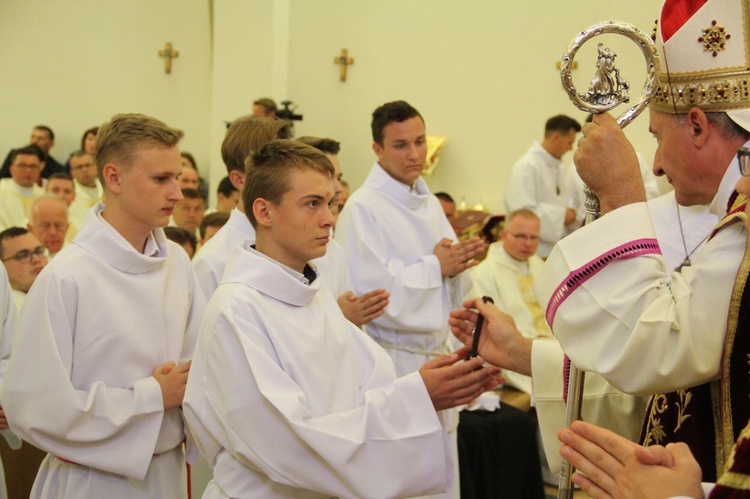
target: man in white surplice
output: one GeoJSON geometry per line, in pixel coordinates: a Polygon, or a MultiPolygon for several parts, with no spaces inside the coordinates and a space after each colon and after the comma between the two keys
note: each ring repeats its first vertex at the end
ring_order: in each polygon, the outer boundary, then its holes
{"type": "Polygon", "coordinates": [[[203,498],[330,497],[398,497],[445,490],[451,485],[450,448],[436,411],[469,401],[496,382],[494,369],[480,368],[481,359],[460,362],[468,350],[431,360],[418,371],[398,379],[387,354],[346,318],[310,261],[325,254],[334,218],[330,208],[334,200],[333,166],[323,153],[298,141],[274,140],[249,157],[242,198],[248,218],[255,229],[255,245],[248,241],[232,248],[222,280],[210,300],[201,329],[184,403],[185,416],[202,452],[213,468],[214,477],[203,498]]]}
{"type": "Polygon", "coordinates": [[[31,497],[105,497],[109,499],[185,498],[187,482],[183,445],[186,435],[180,409],[204,302],[185,252],[166,239],[162,230],[181,195],[177,179],[181,171],[178,143],[183,133],[144,115],[117,115],[99,129],[96,148],[98,170],[108,201],[92,208],[77,237],[40,274],[27,297],[14,327],[12,356],[0,393],[0,399],[14,433],[49,453],[39,469],[31,497]]]}
{"type": "Polygon", "coordinates": [[[33,201],[44,193],[43,189],[37,185],[44,163],[44,154],[35,144],[14,150],[10,156],[10,171],[11,177],[0,179],[0,230],[16,226],[21,227],[25,226],[30,206],[33,201]]]}
{"type": "Polygon", "coordinates": [[[575,189],[561,159],[565,153],[571,150],[577,133],[581,130],[580,124],[569,116],[557,115],[546,121],[544,139],[540,142],[534,142],[524,155],[514,164],[505,194],[505,205],[508,213],[523,208],[531,210],[539,216],[542,228],[541,239],[537,254],[543,258],[547,257],[555,243],[579,227],[581,219],[585,216],[583,212],[576,212],[575,189]]]}
{"type": "MultiPolygon", "coordinates": [[[[367,333],[391,355],[399,376],[417,371],[425,361],[451,349],[447,320],[450,310],[458,306],[471,285],[470,276],[463,271],[477,263],[474,259],[483,249],[483,243],[477,238],[457,243],[455,233],[446,218],[438,200],[429,190],[421,175],[427,152],[424,120],[417,110],[403,100],[382,105],[374,111],[372,123],[373,147],[378,159],[372,168],[363,186],[350,197],[337,223],[336,238],[343,244],[355,293],[381,288],[390,292],[390,302],[383,315],[364,326],[367,333]]],[[[447,425],[454,437],[453,426],[447,425]]],[[[459,494],[455,487],[452,493],[459,494]]]]}

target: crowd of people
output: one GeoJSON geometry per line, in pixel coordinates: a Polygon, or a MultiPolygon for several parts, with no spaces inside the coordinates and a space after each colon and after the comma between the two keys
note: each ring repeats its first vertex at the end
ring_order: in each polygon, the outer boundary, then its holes
{"type": "Polygon", "coordinates": [[[572,482],[595,497],[750,497],[747,447],[750,437],[748,302],[750,159],[750,93],[687,91],[697,86],[746,85],[750,39],[746,2],[710,0],[683,10],[678,0],[665,3],[655,35],[666,70],[649,112],[650,128],[658,143],[651,173],[610,114],[592,115],[584,126],[564,114],[548,119],[542,137],[512,166],[498,240],[488,245],[480,237],[456,238],[454,201],[447,193],[432,194],[422,174],[427,155],[426,119],[403,99],[385,103],[372,112],[373,164],[364,183],[349,194],[338,155],[342,144],[332,138],[309,136],[293,139],[290,123],[274,116],[276,105],[268,98],[253,102],[253,114],[235,119],[228,128],[220,150],[228,174],[216,186],[217,206],[207,209],[209,188],[191,155],[178,149],[184,132],[153,117],[122,113],[82,134],[81,147],[63,165],[50,156],[55,134],[46,125],[33,128],[30,144],[12,150],[0,171],[0,434],[36,476],[21,495],[34,497],[185,498],[189,494],[190,469],[205,469],[210,479],[198,492],[205,497],[543,497],[542,469],[556,474],[564,457],[579,470],[572,482]],[[588,372],[583,390],[583,421],[563,430],[570,362],[588,372]],[[711,55],[686,39],[716,25],[733,35],[711,55]],[[498,403],[501,384],[527,394],[534,409],[524,412],[498,403]],[[602,217],[586,224],[580,186],[584,183],[599,197],[602,217]],[[665,176],[673,190],[660,196],[652,186],[655,176],[665,176]],[[581,133],[572,169],[562,163],[581,133]]]}

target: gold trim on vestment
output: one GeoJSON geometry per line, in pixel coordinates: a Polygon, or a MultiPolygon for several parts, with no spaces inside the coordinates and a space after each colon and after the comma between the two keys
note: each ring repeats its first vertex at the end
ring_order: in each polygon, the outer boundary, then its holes
{"type": "MultiPolygon", "coordinates": [[[[735,279],[730,301],[720,379],[711,383],[711,395],[714,414],[714,419],[716,454],[716,469],[717,477],[721,476],[726,470],[727,459],[733,449],[735,441],[732,420],[730,376],[731,359],[738,323],[743,294],[750,269],[750,231],[746,239],[745,251],[735,279]]],[[[745,222],[748,218],[743,209],[726,217],[717,224],[714,234],[727,225],[738,222],[745,222]]],[[[739,195],[731,207],[730,211],[734,210],[747,201],[744,195],[739,195]]]]}

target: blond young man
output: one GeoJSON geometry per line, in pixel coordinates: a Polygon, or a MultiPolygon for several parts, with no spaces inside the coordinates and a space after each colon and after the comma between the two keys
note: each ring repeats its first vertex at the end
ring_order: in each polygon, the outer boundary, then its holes
{"type": "Polygon", "coordinates": [[[182,132],[144,115],[116,115],[99,129],[95,156],[107,203],[91,210],[75,240],[65,248],[38,278],[22,310],[14,334],[14,350],[0,396],[12,429],[26,440],[49,453],[40,468],[30,497],[186,498],[185,455],[182,442],[186,438],[180,409],[197,330],[204,303],[185,252],[166,239],[162,230],[181,195],[177,179],[181,173],[178,145],[182,132]]]}

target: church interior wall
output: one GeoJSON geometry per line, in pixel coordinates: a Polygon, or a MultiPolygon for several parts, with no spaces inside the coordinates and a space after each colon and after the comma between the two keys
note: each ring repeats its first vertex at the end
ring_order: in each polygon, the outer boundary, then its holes
{"type": "MultiPolygon", "coordinates": [[[[504,212],[502,197],[514,162],[536,140],[541,140],[546,118],[563,112],[583,122],[587,115],[573,107],[562,87],[556,63],[575,34],[593,24],[615,18],[631,23],[651,33],[659,2],[640,0],[629,3],[602,1],[516,3],[487,1],[468,2],[419,0],[407,1],[350,2],[346,0],[292,1],[290,26],[289,97],[298,104],[306,119],[296,127],[298,132],[333,136],[342,142],[341,160],[345,178],[355,187],[362,184],[375,158],[371,148],[370,114],[379,104],[400,98],[409,101],[424,115],[428,133],[448,138],[435,174],[427,179],[433,192],[443,190],[472,205],[481,202],[493,212],[504,212]],[[333,57],[346,47],[355,61],[348,69],[347,82],[340,82],[333,57]]],[[[606,37],[616,51],[622,51],[618,60],[624,75],[631,75],[635,102],[645,77],[644,59],[636,45],[623,37],[606,37]]],[[[588,42],[576,58],[580,63],[576,82],[579,92],[586,92],[596,58],[596,43],[588,42]]],[[[647,113],[625,130],[645,156],[652,159],[655,143],[648,133],[647,113]]],[[[563,160],[572,164],[571,152],[563,160]]]]}
{"type": "Polygon", "coordinates": [[[195,155],[199,166],[208,167],[211,75],[211,28],[209,4],[204,0],[131,0],[124,2],[113,0],[92,1],[70,0],[0,1],[0,66],[3,75],[0,84],[0,153],[4,156],[11,148],[27,145],[33,125],[46,124],[56,132],[56,143],[50,154],[63,164],[71,152],[80,148],[80,140],[84,130],[109,120],[114,113],[138,112],[152,115],[186,132],[182,147],[195,155]],[[164,60],[157,55],[167,42],[172,42],[180,56],[172,62],[172,74],[165,74],[164,60]]]}
{"type": "MultiPolygon", "coordinates": [[[[355,189],[362,183],[374,159],[369,128],[370,114],[376,106],[394,99],[407,99],[425,115],[428,133],[448,138],[437,171],[427,180],[433,191],[444,190],[472,205],[481,202],[493,212],[503,212],[502,198],[512,164],[536,140],[541,140],[544,120],[562,112],[583,121],[586,115],[573,107],[561,87],[556,63],[573,36],[583,28],[608,19],[624,20],[650,32],[660,3],[653,0],[616,1],[580,0],[574,3],[546,0],[533,3],[442,0],[387,0],[355,2],[348,0],[190,0],[82,2],[78,0],[0,2],[0,66],[5,71],[0,93],[0,153],[27,142],[32,125],[48,123],[59,135],[53,155],[62,162],[77,147],[83,130],[122,111],[150,113],[186,131],[182,148],[195,154],[203,174],[215,185],[226,173],[218,153],[226,122],[250,111],[253,99],[264,96],[293,101],[305,120],[296,124],[296,135],[327,135],[342,141],[341,159],[346,178],[355,189]],[[171,75],[164,74],[164,62],[155,53],[170,40],[180,52],[171,75]],[[344,83],[333,59],[344,47],[355,60],[344,83]]],[[[630,41],[623,39],[616,51],[623,76],[631,81],[631,94],[637,99],[643,77],[642,58],[630,41]]],[[[625,130],[644,157],[652,159],[655,147],[645,114],[625,130]]],[[[584,92],[593,73],[596,43],[589,42],[577,57],[581,68],[574,73],[579,91],[584,92]]],[[[573,162],[570,152],[563,161],[573,162]]]]}

